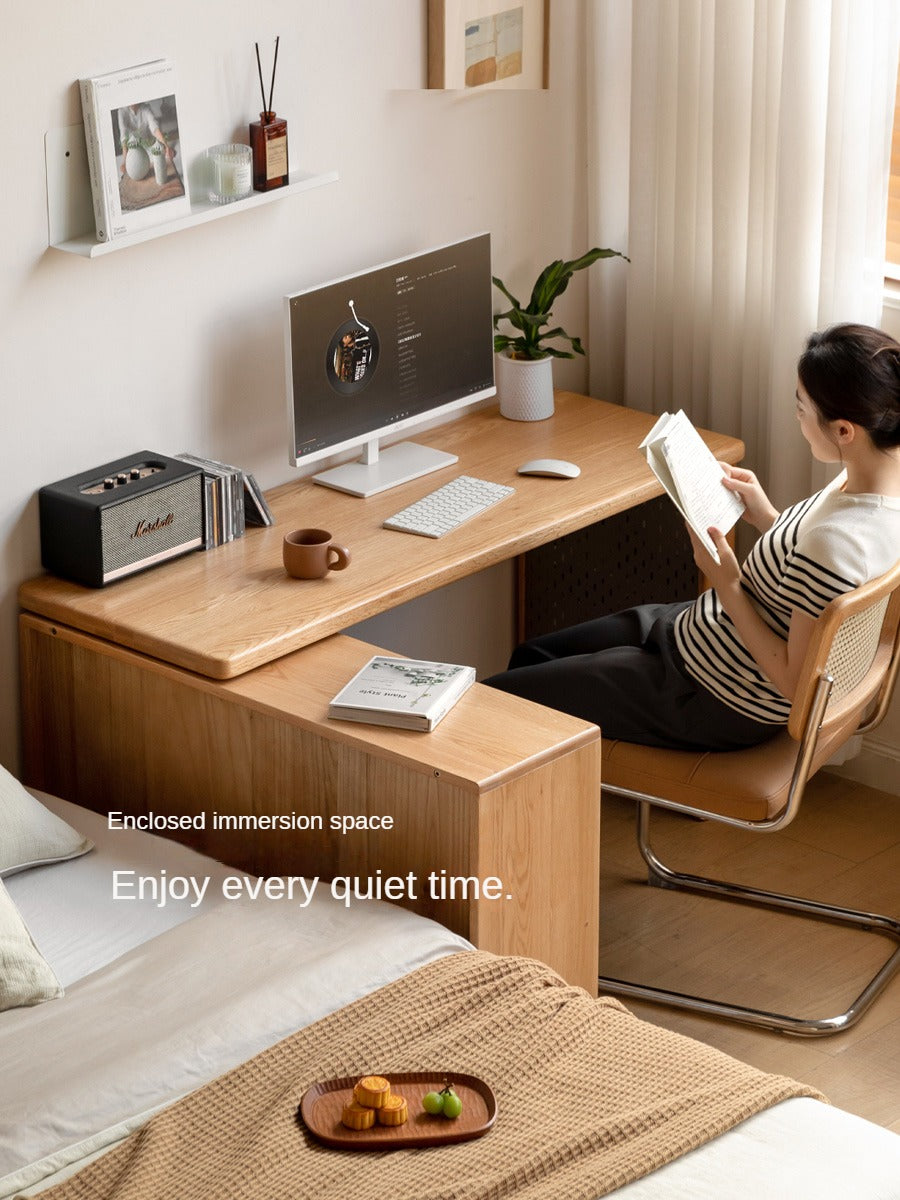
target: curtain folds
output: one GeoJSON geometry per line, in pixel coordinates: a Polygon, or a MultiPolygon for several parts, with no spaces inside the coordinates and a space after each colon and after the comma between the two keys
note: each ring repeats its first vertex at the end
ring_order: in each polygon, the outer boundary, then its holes
{"type": "Polygon", "coordinates": [[[590,274],[590,391],[651,412],[684,408],[694,421],[744,438],[747,458],[780,505],[822,483],[795,428],[796,360],[810,331],[840,320],[880,324],[890,140],[900,36],[900,0],[588,0],[589,161],[588,176],[590,243],[627,250],[632,263],[608,263],[590,274]]]}

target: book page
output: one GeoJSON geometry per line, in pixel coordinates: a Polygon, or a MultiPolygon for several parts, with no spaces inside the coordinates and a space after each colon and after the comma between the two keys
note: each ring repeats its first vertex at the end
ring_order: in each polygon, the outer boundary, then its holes
{"type": "Polygon", "coordinates": [[[718,555],[707,530],[712,525],[727,534],[743,512],[743,502],[722,485],[723,470],[684,412],[680,409],[677,414],[663,413],[640,446],[647,458],[648,463],[676,506],[717,563],[718,555]]]}
{"type": "Polygon", "coordinates": [[[689,523],[703,543],[718,562],[718,556],[707,530],[712,525],[726,534],[743,513],[743,502],[722,485],[723,472],[713,455],[682,410],[665,427],[663,451],[681,501],[681,507],[689,523]]]}
{"type": "Polygon", "coordinates": [[[673,502],[687,521],[688,515],[684,508],[674,479],[664,452],[665,433],[669,423],[675,419],[670,413],[665,413],[660,416],[648,435],[639,446],[644,452],[649,465],[673,502]]]}

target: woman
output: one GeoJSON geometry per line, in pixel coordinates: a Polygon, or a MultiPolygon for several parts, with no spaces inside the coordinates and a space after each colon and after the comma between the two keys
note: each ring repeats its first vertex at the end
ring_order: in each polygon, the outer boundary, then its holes
{"type": "Polygon", "coordinates": [[[832,598],[888,571],[900,554],[900,344],[881,331],[862,325],[840,325],[811,336],[798,364],[797,413],[800,428],[816,461],[841,463],[844,471],[825,489],[778,514],[752,471],[723,464],[723,485],[740,496],[745,506],[743,517],[762,534],[741,567],[721,531],[709,529],[719,555],[718,564],[692,533],[694,561],[713,585],[695,601],[641,606],[535,639],[516,648],[506,672],[490,677],[485,683],[599,724],[606,737],[677,749],[730,750],[757,744],[773,736],[787,721],[802,662],[818,615],[832,598]]]}

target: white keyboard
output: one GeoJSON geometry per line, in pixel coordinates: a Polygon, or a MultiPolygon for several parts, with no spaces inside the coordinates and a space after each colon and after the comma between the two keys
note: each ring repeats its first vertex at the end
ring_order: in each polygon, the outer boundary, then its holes
{"type": "Polygon", "coordinates": [[[382,525],[386,528],[433,538],[440,537],[514,493],[514,488],[467,476],[463,474],[385,520],[382,525]]]}

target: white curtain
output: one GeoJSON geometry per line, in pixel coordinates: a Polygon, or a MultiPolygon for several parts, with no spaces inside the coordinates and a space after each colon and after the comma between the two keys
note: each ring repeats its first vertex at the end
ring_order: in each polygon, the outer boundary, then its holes
{"type": "Polygon", "coordinates": [[[684,408],[696,423],[741,437],[747,445],[747,458],[780,506],[822,484],[794,422],[795,366],[809,332],[840,320],[880,324],[890,143],[900,39],[900,0],[588,0],[589,243],[627,250],[632,263],[602,262],[589,275],[591,393],[652,412],[684,408]]]}

